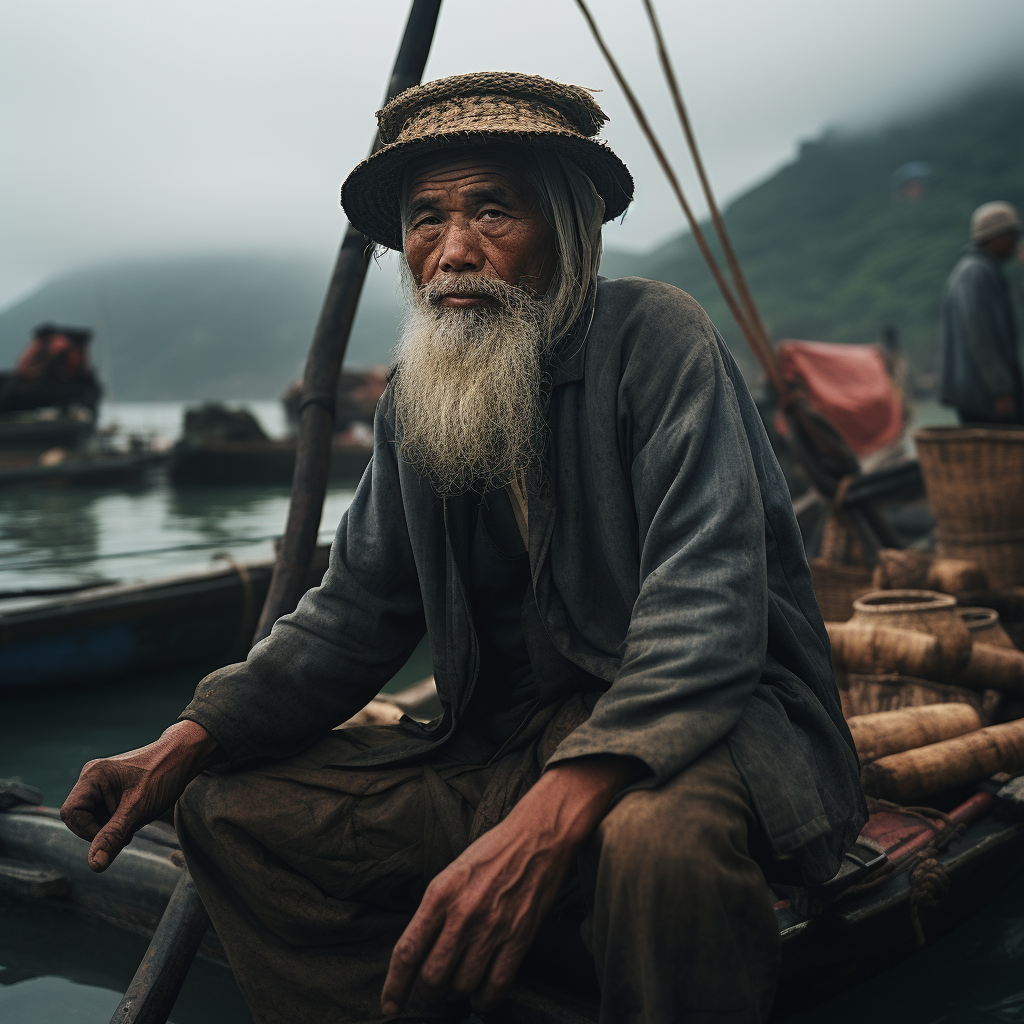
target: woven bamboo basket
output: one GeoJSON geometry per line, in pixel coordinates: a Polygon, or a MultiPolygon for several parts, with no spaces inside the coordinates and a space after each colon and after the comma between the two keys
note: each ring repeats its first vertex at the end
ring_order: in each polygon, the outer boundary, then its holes
{"type": "Polygon", "coordinates": [[[990,721],[991,710],[999,696],[994,690],[981,693],[942,683],[934,683],[927,679],[915,679],[910,676],[865,676],[852,673],[843,680],[840,690],[844,716],[867,715],[881,711],[898,711],[902,708],[917,708],[934,703],[966,703],[976,710],[985,722],[990,721]]]}
{"type": "Polygon", "coordinates": [[[995,609],[971,606],[957,608],[958,613],[970,632],[974,641],[979,641],[1008,649],[1015,649],[1014,643],[1000,622],[999,614],[995,609]]]}
{"type": "Polygon", "coordinates": [[[937,521],[937,551],[940,556],[975,561],[987,572],[992,585],[999,587],[1024,583],[1024,428],[929,427],[915,431],[914,438],[929,500],[937,521]]]}
{"type": "Polygon", "coordinates": [[[872,590],[872,570],[864,566],[836,564],[822,558],[810,559],[810,565],[815,593],[824,621],[840,622],[849,620],[853,614],[853,603],[855,599],[872,590]]]}
{"type": "Polygon", "coordinates": [[[851,674],[842,680],[840,691],[841,703],[845,717],[933,704],[954,702],[969,704],[977,710],[985,724],[992,721],[999,707],[1002,695],[994,691],[977,692],[950,685],[898,675],[878,676],[851,674]]]}

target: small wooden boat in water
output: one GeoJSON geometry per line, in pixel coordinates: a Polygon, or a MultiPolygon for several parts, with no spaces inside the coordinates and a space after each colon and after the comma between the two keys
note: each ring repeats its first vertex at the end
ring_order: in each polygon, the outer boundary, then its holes
{"type": "MultiPolygon", "coordinates": [[[[279,440],[179,442],[171,452],[170,477],[175,484],[290,484],[294,472],[296,443],[292,440],[279,440]]],[[[329,478],[334,481],[358,481],[372,456],[372,444],[351,443],[335,440],[332,446],[329,478]]]]}
{"type": "Polygon", "coordinates": [[[169,456],[167,452],[145,451],[145,452],[76,457],[50,464],[29,460],[6,460],[0,463],[0,487],[15,484],[115,484],[138,479],[150,468],[166,460],[169,456]]]}
{"type": "MultiPolygon", "coordinates": [[[[813,1004],[897,962],[918,947],[916,932],[930,942],[979,909],[1019,867],[1024,849],[1024,786],[989,782],[949,811],[948,820],[931,827],[914,814],[881,809],[873,813],[840,878],[828,891],[814,893],[770,880],[783,951],[782,974],[775,1012],[782,1013],[813,1004]],[[942,885],[928,887],[917,874],[891,870],[932,846],[929,878],[942,878],[942,885]],[[941,842],[944,830],[964,831],[949,844],[941,842]]],[[[56,809],[32,805],[33,793],[14,779],[0,782],[0,834],[0,895],[67,908],[137,934],[152,934],[181,875],[183,861],[172,826],[160,820],[140,830],[107,871],[97,876],[86,867],[87,844],[65,828],[56,809]]],[[[565,912],[545,925],[497,1019],[540,1024],[581,1024],[598,1020],[598,990],[591,958],[579,937],[579,918],[565,912]]],[[[200,954],[224,963],[223,947],[211,927],[204,938],[200,954]]]]}
{"type": "MultiPolygon", "coordinates": [[[[36,686],[77,686],[114,679],[125,674],[160,670],[186,664],[226,663],[232,656],[245,654],[272,576],[273,560],[244,564],[226,561],[208,569],[151,581],[105,585],[45,598],[15,601],[6,610],[0,602],[0,690],[36,686]]],[[[327,567],[328,547],[318,547],[309,575],[308,586],[317,585],[327,567]]]]}

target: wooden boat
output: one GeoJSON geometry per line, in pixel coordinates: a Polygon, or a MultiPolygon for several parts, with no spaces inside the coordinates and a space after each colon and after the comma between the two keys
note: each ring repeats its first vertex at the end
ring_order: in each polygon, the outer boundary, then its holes
{"type": "MultiPolygon", "coordinates": [[[[34,806],[30,789],[10,779],[0,787],[0,841],[0,894],[66,908],[140,935],[152,934],[181,874],[183,861],[172,826],[160,820],[142,829],[103,875],[92,874],[86,863],[87,844],[68,831],[53,808],[34,806]]],[[[907,873],[889,875],[878,887],[862,887],[850,895],[825,892],[825,905],[810,911],[806,893],[771,882],[783,953],[783,966],[776,1008],[779,1013],[810,1005],[894,963],[917,948],[913,912],[916,893],[907,873]]],[[[949,811],[949,818],[966,829],[963,835],[934,857],[950,881],[949,891],[933,908],[917,904],[925,938],[931,942],[976,910],[1018,869],[1024,846],[1024,786],[987,784],[949,811]]],[[[578,920],[566,913],[542,929],[499,1019],[574,1024],[597,1021],[598,992],[591,958],[579,937],[578,920]]],[[[934,834],[921,820],[883,810],[873,815],[842,873],[845,885],[861,883],[878,873],[887,861],[907,860],[934,834]]],[[[209,929],[200,954],[224,963],[224,951],[214,931],[209,929]]]]}
{"type": "Polygon", "coordinates": [[[54,447],[76,448],[94,433],[94,422],[70,416],[60,416],[52,419],[22,418],[0,418],[0,450],[37,455],[47,449],[54,447]]]}
{"type": "Polygon", "coordinates": [[[137,479],[148,469],[165,461],[169,456],[167,452],[148,451],[140,453],[134,453],[76,457],[54,464],[43,464],[24,459],[21,464],[13,461],[0,461],[0,487],[15,484],[114,484],[137,479]]]}
{"type": "Polygon", "coordinates": [[[102,394],[102,388],[91,370],[69,378],[49,377],[41,379],[33,379],[9,372],[0,372],[0,411],[6,413],[32,411],[43,408],[67,408],[75,404],[95,411],[102,394]]]}
{"type": "MultiPolygon", "coordinates": [[[[171,452],[170,477],[175,484],[237,483],[290,484],[294,470],[296,449],[294,440],[208,441],[201,443],[179,442],[171,452]]],[[[331,451],[330,480],[358,482],[372,455],[372,445],[349,443],[335,440],[331,451]]]]}
{"type": "MultiPolygon", "coordinates": [[[[0,603],[0,690],[34,686],[76,686],[133,673],[160,670],[178,665],[224,663],[247,648],[272,575],[272,560],[245,564],[221,563],[208,569],[152,581],[99,586],[4,608],[0,603]]],[[[326,570],[328,547],[319,547],[309,577],[309,586],[316,585],[326,570]]]]}

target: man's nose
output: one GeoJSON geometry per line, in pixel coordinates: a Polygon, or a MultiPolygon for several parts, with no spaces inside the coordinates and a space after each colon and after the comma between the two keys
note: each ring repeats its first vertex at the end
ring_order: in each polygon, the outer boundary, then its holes
{"type": "Polygon", "coordinates": [[[453,273],[482,270],[484,260],[475,231],[470,226],[450,223],[446,231],[438,269],[445,273],[453,273]]]}

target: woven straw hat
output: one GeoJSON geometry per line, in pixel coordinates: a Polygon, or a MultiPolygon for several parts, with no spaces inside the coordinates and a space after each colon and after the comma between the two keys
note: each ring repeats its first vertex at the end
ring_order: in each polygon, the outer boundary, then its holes
{"type": "Polygon", "coordinates": [[[625,166],[603,141],[594,138],[607,117],[587,90],[537,76],[502,72],[482,72],[442,78],[404,91],[377,113],[382,147],[353,170],[342,186],[341,202],[352,225],[375,241],[395,250],[403,249],[400,205],[403,173],[410,161],[433,150],[503,142],[551,150],[570,158],[588,175],[605,204],[605,221],[621,215],[633,197],[633,179],[625,166]]]}
{"type": "Polygon", "coordinates": [[[1002,201],[994,201],[983,204],[975,210],[971,219],[971,240],[978,245],[1005,232],[1015,230],[1019,231],[1021,226],[1017,211],[1010,203],[1002,201]]]}

